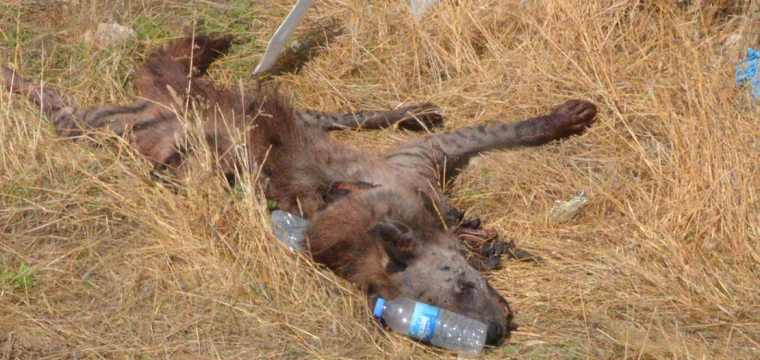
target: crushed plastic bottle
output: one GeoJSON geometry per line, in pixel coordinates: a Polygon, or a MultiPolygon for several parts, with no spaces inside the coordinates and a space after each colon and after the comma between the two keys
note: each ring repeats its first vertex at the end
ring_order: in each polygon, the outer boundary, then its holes
{"type": "Polygon", "coordinates": [[[588,201],[584,191],[581,191],[581,193],[570,200],[562,202],[557,203],[551,208],[551,212],[555,219],[556,220],[561,222],[570,220],[577,214],[578,214],[582,207],[586,205],[588,201]]]}
{"type": "Polygon", "coordinates": [[[440,347],[458,352],[460,356],[469,357],[477,356],[481,351],[484,345],[487,333],[487,326],[481,322],[446,310],[410,299],[401,297],[392,300],[378,299],[374,309],[374,316],[382,318],[389,327],[397,332],[405,334],[415,339],[440,347]]]}
{"type": "Polygon", "coordinates": [[[297,215],[281,210],[275,210],[270,214],[274,225],[273,227],[273,231],[276,237],[287,246],[292,251],[301,250],[305,249],[304,243],[306,231],[311,227],[311,223],[307,220],[297,215]]]}

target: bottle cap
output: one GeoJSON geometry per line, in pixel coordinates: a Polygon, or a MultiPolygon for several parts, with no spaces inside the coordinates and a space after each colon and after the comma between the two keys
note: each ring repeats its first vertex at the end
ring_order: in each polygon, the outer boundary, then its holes
{"type": "Polygon", "coordinates": [[[381,316],[383,312],[383,308],[385,303],[385,300],[382,298],[378,298],[374,308],[374,315],[375,317],[379,317],[381,316]]]}

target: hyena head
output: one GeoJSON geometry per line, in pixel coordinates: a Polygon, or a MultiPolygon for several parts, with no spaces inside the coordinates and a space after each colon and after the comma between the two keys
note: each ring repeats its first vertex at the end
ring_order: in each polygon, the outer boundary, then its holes
{"type": "Polygon", "coordinates": [[[509,336],[510,332],[518,327],[512,321],[513,315],[507,302],[487,281],[483,274],[469,265],[459,248],[459,239],[454,235],[440,230],[422,231],[415,231],[401,222],[378,222],[367,231],[368,235],[377,241],[381,242],[390,258],[386,270],[390,275],[390,284],[384,284],[392,289],[387,292],[423,302],[478,320],[487,325],[488,329],[486,341],[487,345],[497,345],[509,336]]]}

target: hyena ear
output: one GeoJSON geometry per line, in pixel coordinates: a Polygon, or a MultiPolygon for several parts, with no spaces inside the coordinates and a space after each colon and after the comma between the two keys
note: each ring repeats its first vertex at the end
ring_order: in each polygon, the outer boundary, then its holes
{"type": "Polygon", "coordinates": [[[394,221],[395,222],[381,222],[374,225],[367,230],[367,234],[372,238],[383,243],[390,256],[404,264],[408,264],[417,255],[418,245],[413,233],[412,229],[403,223],[394,221]]]}

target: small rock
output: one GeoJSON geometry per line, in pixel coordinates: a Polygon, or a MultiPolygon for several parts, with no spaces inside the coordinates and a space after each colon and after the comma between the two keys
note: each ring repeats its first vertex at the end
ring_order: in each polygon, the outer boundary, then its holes
{"type": "Polygon", "coordinates": [[[120,45],[129,41],[133,41],[137,36],[135,31],[127,27],[114,23],[99,23],[94,35],[90,30],[86,32],[83,37],[85,42],[95,43],[103,47],[120,45]]]}
{"type": "Polygon", "coordinates": [[[433,4],[437,4],[440,0],[411,0],[412,14],[415,18],[421,18],[426,8],[433,4]]]}

